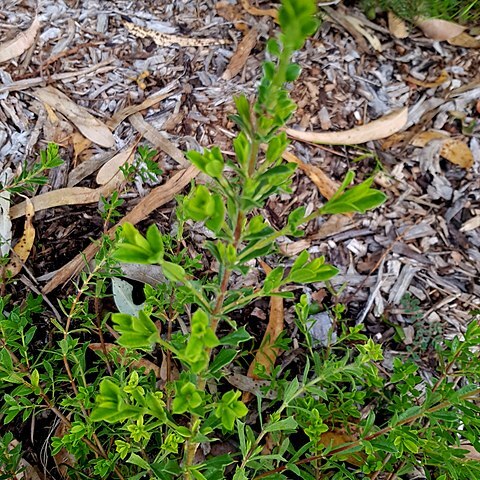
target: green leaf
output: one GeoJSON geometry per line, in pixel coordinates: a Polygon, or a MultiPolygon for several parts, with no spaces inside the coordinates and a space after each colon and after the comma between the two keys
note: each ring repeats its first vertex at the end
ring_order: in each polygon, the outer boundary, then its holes
{"type": "Polygon", "coordinates": [[[287,67],[286,74],[286,81],[288,82],[292,82],[296,80],[299,76],[301,72],[301,69],[299,65],[294,63],[292,63],[287,67]]]}
{"type": "Polygon", "coordinates": [[[112,320],[114,324],[114,329],[122,334],[117,340],[120,345],[127,348],[131,348],[151,350],[154,344],[160,340],[158,329],[154,323],[143,310],[139,311],[138,316],[133,316],[128,314],[118,313],[112,314],[112,320]]]}
{"type": "Polygon", "coordinates": [[[185,282],[186,278],[186,273],[183,267],[171,262],[165,261],[161,263],[162,270],[166,278],[172,281],[185,282]]]}
{"type": "Polygon", "coordinates": [[[387,197],[383,192],[370,188],[374,178],[371,178],[351,188],[338,195],[336,194],[321,208],[321,212],[325,214],[334,214],[358,212],[364,213],[368,210],[378,207],[386,201],[387,197]]]}
{"type": "Polygon", "coordinates": [[[266,432],[270,432],[288,430],[294,430],[298,427],[298,423],[296,421],[293,417],[291,417],[281,420],[275,421],[264,426],[264,431],[266,432]]]}
{"type": "Polygon", "coordinates": [[[215,204],[211,194],[207,187],[203,185],[197,185],[190,197],[184,200],[184,204],[185,214],[190,218],[197,221],[203,221],[209,218],[214,212],[215,208],[215,204]]]}
{"type": "Polygon", "coordinates": [[[224,349],[219,352],[211,363],[209,367],[209,373],[215,373],[222,369],[225,366],[230,364],[235,358],[238,352],[232,349],[224,349]]]}
{"type": "Polygon", "coordinates": [[[231,333],[225,336],[220,339],[220,345],[233,346],[237,346],[241,343],[249,340],[253,337],[246,331],[245,327],[242,327],[231,333]]]}

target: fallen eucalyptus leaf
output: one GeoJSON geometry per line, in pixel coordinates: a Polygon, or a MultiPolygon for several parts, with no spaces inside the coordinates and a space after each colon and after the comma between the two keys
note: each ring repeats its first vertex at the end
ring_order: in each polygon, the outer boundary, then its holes
{"type": "Polygon", "coordinates": [[[53,108],[67,117],[78,130],[87,138],[93,142],[103,147],[110,148],[114,146],[115,142],[113,135],[106,125],[88,112],[85,108],[78,105],[62,92],[50,86],[34,90],[33,95],[41,101],[49,105],[53,108]]]}
{"type": "Polygon", "coordinates": [[[303,132],[288,128],[286,130],[287,135],[296,140],[320,144],[345,145],[349,145],[365,143],[369,141],[382,139],[390,136],[402,129],[406,123],[408,118],[408,108],[404,107],[369,123],[343,132],[303,132]]]}
{"type": "Polygon", "coordinates": [[[472,167],[474,160],[473,155],[469,147],[463,141],[456,139],[448,139],[443,142],[440,152],[440,155],[452,163],[458,165],[463,168],[468,169],[472,167]]]}
{"type": "Polygon", "coordinates": [[[38,31],[40,27],[40,23],[36,17],[35,18],[29,28],[25,31],[18,34],[15,38],[0,45],[0,63],[8,61],[21,55],[29,48],[31,47],[35,40],[38,31]]]}
{"type": "Polygon", "coordinates": [[[428,38],[439,41],[443,41],[451,39],[461,34],[465,29],[465,27],[456,23],[441,19],[432,18],[430,19],[422,19],[416,20],[416,24],[428,38]]]}

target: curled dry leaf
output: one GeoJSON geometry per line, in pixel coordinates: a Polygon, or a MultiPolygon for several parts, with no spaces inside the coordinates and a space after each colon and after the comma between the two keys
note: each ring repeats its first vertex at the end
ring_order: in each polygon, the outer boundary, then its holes
{"type": "MultiPolygon", "coordinates": [[[[76,459],[74,455],[69,452],[65,447],[62,447],[53,457],[56,467],[62,478],[67,479],[69,478],[68,472],[70,468],[74,467],[76,463],[76,459]]],[[[54,433],[54,437],[62,438],[70,432],[64,422],[60,422],[54,433]]]]}
{"type": "MultiPolygon", "coordinates": [[[[326,447],[332,447],[332,449],[336,449],[336,448],[353,442],[358,441],[358,438],[340,429],[334,428],[333,430],[326,432],[322,433],[320,437],[320,442],[326,447]]],[[[345,461],[353,465],[358,466],[364,464],[366,458],[364,452],[360,453],[354,454],[349,454],[345,455],[345,461]]]]}
{"type": "Polygon", "coordinates": [[[303,132],[288,128],[286,130],[287,135],[294,139],[301,141],[320,144],[345,145],[361,144],[369,141],[382,139],[390,136],[402,129],[406,123],[408,118],[408,108],[404,107],[369,123],[343,132],[303,132]]]}
{"type": "Polygon", "coordinates": [[[30,254],[34,243],[35,235],[35,230],[33,226],[33,221],[35,210],[32,202],[28,199],[26,200],[24,233],[13,249],[14,253],[6,267],[7,272],[13,277],[19,273],[30,254]]]}
{"type": "Polygon", "coordinates": [[[338,189],[340,185],[325,174],[321,168],[316,166],[305,163],[293,154],[291,152],[285,151],[282,156],[286,161],[296,163],[309,177],[319,190],[322,196],[328,199],[330,199],[338,189]]]}
{"type": "Polygon", "coordinates": [[[409,34],[406,22],[392,12],[388,10],[388,27],[391,34],[396,38],[402,39],[408,37],[409,34]]]}
{"type": "MultiPolygon", "coordinates": [[[[276,341],[284,329],[284,309],[282,297],[272,296],[270,300],[270,312],[269,321],[260,346],[256,353],[255,358],[248,370],[247,376],[256,380],[259,378],[254,373],[258,363],[263,366],[267,374],[271,372],[275,363],[279,350],[274,346],[276,341]]],[[[267,275],[272,270],[264,261],[258,260],[267,275]]],[[[243,400],[248,402],[251,398],[251,394],[244,391],[243,400]]]]}
{"type": "Polygon", "coordinates": [[[41,101],[49,105],[56,110],[61,113],[87,138],[93,142],[103,147],[110,148],[114,146],[115,142],[113,135],[106,125],[92,115],[84,108],[76,104],[66,95],[62,92],[52,87],[46,87],[35,90],[33,95],[41,101]]]}
{"type": "MultiPolygon", "coordinates": [[[[10,192],[5,189],[0,194],[0,257],[9,254],[12,238],[12,224],[10,214],[10,192]]],[[[13,177],[13,173],[10,167],[3,170],[0,174],[0,185],[8,185],[9,181],[13,177]]]]}
{"type": "Polygon", "coordinates": [[[377,36],[366,29],[362,21],[356,17],[348,15],[343,16],[357,32],[361,34],[376,51],[381,52],[383,50],[381,42],[377,36]]]}
{"type": "Polygon", "coordinates": [[[232,57],[227,67],[222,76],[222,79],[229,80],[236,76],[241,71],[245,64],[252,50],[255,46],[257,42],[257,37],[258,33],[256,28],[254,27],[244,36],[242,40],[239,44],[236,51],[232,57]]]}
{"type": "Polygon", "coordinates": [[[422,132],[414,136],[411,141],[411,145],[417,147],[424,147],[430,142],[434,140],[442,140],[450,138],[447,133],[430,130],[428,131],[422,132]]]}
{"type": "Polygon", "coordinates": [[[21,55],[29,48],[33,45],[38,31],[40,27],[40,23],[37,18],[35,18],[29,28],[25,31],[18,34],[17,37],[0,45],[0,63],[8,61],[21,55]]]}
{"type": "Polygon", "coordinates": [[[407,82],[426,88],[432,88],[437,87],[441,85],[446,81],[450,79],[450,78],[446,70],[443,70],[439,76],[436,80],[430,82],[424,81],[419,80],[413,77],[409,76],[406,79],[407,82]]]}
{"type": "Polygon", "coordinates": [[[130,164],[134,161],[134,154],[136,147],[136,142],[135,144],[117,154],[101,167],[97,174],[96,178],[96,182],[100,185],[105,185],[114,178],[113,177],[119,173],[119,168],[127,163],[130,164]]]}
{"type": "Polygon", "coordinates": [[[416,24],[428,38],[439,41],[443,41],[451,39],[459,35],[465,31],[465,27],[456,23],[441,19],[435,19],[419,19],[416,24]]]}
{"type": "Polygon", "coordinates": [[[250,0],[241,0],[241,4],[245,11],[251,15],[258,16],[269,16],[273,18],[275,20],[277,20],[277,17],[278,13],[276,9],[260,9],[251,5],[249,1],[250,0]]]}
{"type": "Polygon", "coordinates": [[[452,163],[458,165],[463,168],[468,169],[472,167],[474,162],[473,154],[467,145],[463,141],[455,139],[448,139],[443,142],[440,152],[440,155],[452,163]]]}

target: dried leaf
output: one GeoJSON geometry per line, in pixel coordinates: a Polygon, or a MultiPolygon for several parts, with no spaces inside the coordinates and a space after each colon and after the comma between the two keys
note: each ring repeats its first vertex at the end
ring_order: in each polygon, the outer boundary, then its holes
{"type": "Polygon", "coordinates": [[[400,39],[407,38],[409,34],[406,22],[392,12],[388,10],[388,27],[391,34],[396,38],[400,39]]]}
{"type": "MultiPolygon", "coordinates": [[[[344,431],[335,427],[332,431],[325,432],[321,434],[320,438],[320,442],[326,447],[330,446],[334,449],[343,445],[348,444],[354,442],[358,440],[355,436],[351,435],[344,431]]],[[[365,463],[360,459],[362,458],[366,459],[365,453],[361,453],[353,454],[347,454],[344,460],[353,465],[359,466],[365,463]]]]}
{"type": "Polygon", "coordinates": [[[449,138],[449,135],[443,132],[434,131],[430,130],[428,131],[422,132],[414,136],[411,141],[411,145],[417,147],[425,147],[430,141],[435,140],[441,140],[449,138]]]}
{"type": "Polygon", "coordinates": [[[13,248],[14,254],[5,268],[12,278],[19,273],[30,254],[34,243],[35,235],[35,230],[33,226],[33,220],[35,212],[34,207],[31,201],[28,198],[26,201],[24,233],[17,243],[13,248]]]}
{"type": "Polygon", "coordinates": [[[137,145],[136,142],[134,144],[125,150],[117,154],[101,167],[97,174],[96,178],[96,182],[100,185],[105,185],[113,179],[119,172],[120,167],[126,164],[132,164],[134,157],[134,153],[137,145]]]}
{"type": "MultiPolygon", "coordinates": [[[[91,146],[92,142],[88,139],[83,136],[80,132],[74,132],[71,138],[73,146],[74,152],[74,159],[77,159],[80,154],[84,151],[91,146]]],[[[47,104],[44,105],[47,106],[47,104]]]]}
{"type": "Polygon", "coordinates": [[[117,277],[113,277],[111,281],[112,281],[112,291],[114,303],[117,308],[119,312],[127,314],[134,316],[138,315],[138,312],[143,309],[144,303],[139,305],[133,302],[133,285],[117,277]]]}
{"type": "Polygon", "coordinates": [[[415,23],[423,32],[427,37],[434,40],[441,41],[448,40],[458,36],[465,30],[465,27],[456,23],[448,21],[441,19],[435,19],[421,19],[415,23]]]}
{"type": "Polygon", "coordinates": [[[130,116],[129,120],[132,125],[141,135],[155,146],[155,147],[160,149],[168,155],[183,167],[187,167],[191,164],[185,159],[184,153],[169,140],[164,133],[159,131],[147,122],[146,122],[141,114],[136,113],[130,116]]]}
{"type": "Polygon", "coordinates": [[[474,162],[473,154],[467,144],[460,140],[454,139],[449,139],[444,141],[440,151],[440,155],[452,163],[458,165],[463,168],[468,169],[472,167],[474,162]]]}
{"type": "Polygon", "coordinates": [[[446,81],[450,79],[450,78],[446,70],[443,70],[439,76],[436,80],[430,82],[424,81],[419,80],[413,77],[409,76],[406,79],[407,82],[426,88],[432,88],[437,87],[441,85],[446,81]]]}
{"type": "Polygon", "coordinates": [[[172,82],[155,94],[145,99],[141,104],[137,105],[130,105],[115,113],[113,117],[106,123],[112,130],[116,128],[123,120],[134,114],[147,109],[155,105],[161,101],[171,96],[176,93],[175,87],[177,86],[177,82],[172,82]]]}
{"type": "MultiPolygon", "coordinates": [[[[284,309],[282,297],[272,296],[270,300],[270,312],[269,321],[260,346],[256,353],[255,358],[248,370],[247,376],[256,380],[260,378],[253,373],[259,363],[263,366],[267,374],[271,373],[278,355],[279,349],[274,346],[276,341],[284,329],[284,309]]],[[[264,261],[258,260],[267,275],[272,270],[264,261]]],[[[252,395],[245,391],[243,398],[244,401],[249,401],[252,395]]]]}
{"type": "Polygon", "coordinates": [[[255,46],[257,41],[257,37],[258,33],[256,28],[252,28],[243,38],[239,44],[236,51],[233,56],[232,56],[228,65],[222,76],[222,79],[229,80],[236,76],[241,71],[245,64],[252,50],[255,46]]]}
{"type": "Polygon", "coordinates": [[[471,48],[476,49],[480,48],[480,40],[472,36],[465,32],[463,32],[458,35],[454,37],[447,40],[449,44],[466,48],[471,48]]]}
{"type": "Polygon", "coordinates": [[[478,228],[480,228],[480,214],[476,216],[471,218],[464,223],[460,229],[461,232],[467,232],[472,231],[478,228]]]}
{"type": "Polygon", "coordinates": [[[38,31],[40,27],[40,24],[36,16],[29,28],[25,31],[18,34],[15,38],[0,45],[0,63],[8,61],[21,55],[33,45],[38,31]]]}
{"type": "Polygon", "coordinates": [[[254,7],[250,4],[249,0],[241,0],[241,4],[245,11],[250,14],[256,16],[269,16],[273,18],[275,20],[277,20],[277,17],[278,13],[276,9],[260,9],[256,7],[254,7]]]}
{"type": "MultiPolygon", "coordinates": [[[[62,478],[69,479],[68,472],[69,468],[73,468],[76,463],[76,459],[74,455],[69,452],[65,447],[62,447],[53,457],[56,467],[62,478]]],[[[60,422],[54,433],[54,437],[62,438],[69,433],[66,425],[62,422],[60,422]]]]}
{"type": "Polygon", "coordinates": [[[93,142],[103,147],[110,148],[114,146],[115,142],[113,135],[106,125],[92,115],[84,108],[76,104],[66,95],[60,91],[52,87],[45,87],[36,90],[33,95],[43,102],[48,104],[66,117],[82,134],[93,142]]]}
{"type": "Polygon", "coordinates": [[[344,145],[351,145],[364,143],[369,141],[382,139],[390,136],[402,129],[406,124],[408,117],[408,108],[404,107],[370,123],[342,132],[302,132],[287,128],[286,133],[292,138],[301,141],[321,144],[344,145]]]}
{"type": "MultiPolygon", "coordinates": [[[[7,189],[0,193],[0,257],[8,254],[10,250],[12,237],[12,224],[10,216],[10,193],[7,189]]],[[[0,185],[7,185],[12,177],[13,175],[11,168],[7,168],[0,173],[0,185]]]]}
{"type": "MultiPolygon", "coordinates": [[[[144,368],[147,376],[150,372],[154,372],[156,378],[161,378],[161,374],[160,367],[154,363],[144,358],[140,358],[140,359],[132,361],[128,366],[132,369],[137,369],[144,368]]],[[[88,347],[92,351],[104,353],[105,350],[108,353],[115,349],[119,352],[119,357],[125,354],[127,350],[115,344],[108,343],[104,343],[102,348],[102,343],[90,343],[88,347]]]]}
{"type": "MultiPolygon", "coordinates": [[[[92,189],[85,187],[74,187],[70,188],[64,188],[48,192],[32,198],[31,201],[33,204],[35,211],[39,211],[50,208],[67,205],[78,205],[98,202],[100,195],[100,189],[92,189]]],[[[14,219],[25,215],[27,203],[24,201],[11,207],[11,217],[14,219]]]]}
{"type": "Polygon", "coordinates": [[[323,197],[330,199],[338,189],[340,185],[325,174],[321,168],[316,166],[305,163],[293,154],[291,152],[285,151],[282,156],[286,161],[298,164],[301,170],[303,170],[317,187],[323,197]]]}

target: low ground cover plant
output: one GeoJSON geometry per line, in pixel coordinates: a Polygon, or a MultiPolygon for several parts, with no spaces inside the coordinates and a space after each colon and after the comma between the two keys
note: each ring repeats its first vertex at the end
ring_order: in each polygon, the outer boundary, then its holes
{"type": "MultiPolygon", "coordinates": [[[[233,142],[235,158],[225,158],[217,147],[186,155],[211,181],[194,185],[188,195],[178,199],[174,233],[161,232],[156,225],[149,226],[144,234],[130,224],[124,224],[113,241],[105,237],[93,264],[83,272],[74,293],[60,299],[57,317],[41,296],[31,294],[21,302],[6,294],[0,301],[0,385],[3,432],[0,443],[0,478],[20,478],[22,448],[12,448],[13,435],[8,429],[26,436],[32,420],[55,425],[45,439],[48,453],[45,464],[52,469],[54,461],[67,478],[172,479],[317,479],[402,478],[418,466],[429,480],[480,478],[480,462],[472,453],[480,447],[478,344],[480,340],[479,320],[473,318],[463,337],[436,344],[437,366],[428,379],[421,376],[416,363],[395,357],[390,370],[384,369],[382,347],[350,323],[341,304],[329,308],[337,330],[320,346],[311,333],[311,314],[321,308],[306,295],[295,296],[289,287],[329,281],[338,271],[322,257],[312,258],[304,251],[292,262],[275,255],[277,237],[302,237],[304,225],[322,215],[362,212],[381,205],[387,197],[372,187],[372,178],[352,186],[353,173],[348,174],[335,196],[308,216],[303,206],[292,211],[282,229],[273,229],[260,212],[271,195],[289,191],[296,166],[281,159],[289,141],[281,129],[295,110],[287,88],[301,73],[292,58],[319,26],[313,0],[283,0],[278,19],[282,33],[267,43],[267,58],[254,102],[242,95],[235,99],[237,114],[233,117],[240,131],[233,142]],[[246,372],[256,350],[266,347],[256,344],[241,313],[263,298],[280,297],[294,305],[301,344],[295,366],[276,362],[255,364],[254,373],[259,380],[245,386],[243,393],[226,380],[237,371],[246,372]],[[110,297],[111,279],[119,276],[122,262],[160,266],[166,281],[156,286],[144,285],[144,302],[138,311],[103,312],[99,305],[110,297]],[[203,252],[216,262],[216,272],[203,272],[202,263],[185,248],[191,223],[201,221],[211,234],[203,252]],[[241,281],[260,259],[276,261],[257,287],[241,285],[241,281]],[[164,364],[164,378],[157,378],[156,362],[164,364]],[[45,321],[50,337],[45,343],[45,321]]],[[[50,146],[36,175],[56,165],[58,150],[50,146]]],[[[103,202],[104,219],[116,218],[119,197],[103,202]]],[[[277,352],[292,349],[285,335],[272,346],[277,352]]]]}

